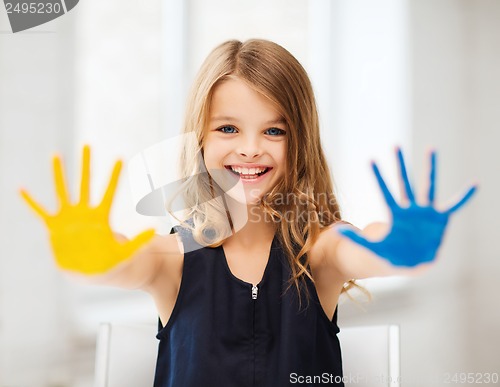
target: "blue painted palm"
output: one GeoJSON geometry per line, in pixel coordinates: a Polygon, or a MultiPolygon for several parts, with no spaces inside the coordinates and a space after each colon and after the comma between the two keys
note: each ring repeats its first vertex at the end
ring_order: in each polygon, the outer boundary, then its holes
{"type": "Polygon", "coordinates": [[[459,209],[472,197],[476,190],[477,186],[471,186],[461,199],[444,211],[438,211],[435,207],[435,195],[436,153],[432,152],[430,156],[431,160],[429,190],[427,196],[428,201],[424,206],[417,203],[411,186],[408,177],[401,149],[397,148],[397,154],[403,185],[409,205],[404,207],[398,204],[392,195],[382,177],[376,164],[372,161],[372,167],[379,185],[392,216],[392,222],[390,230],[386,236],[380,241],[369,241],[358,232],[348,226],[338,226],[338,232],[355,242],[389,261],[392,265],[411,267],[433,260],[442,240],[450,216],[459,209]]]}

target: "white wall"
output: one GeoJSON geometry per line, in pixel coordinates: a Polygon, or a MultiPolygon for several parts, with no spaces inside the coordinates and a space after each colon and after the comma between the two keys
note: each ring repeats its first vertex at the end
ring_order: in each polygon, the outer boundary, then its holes
{"type": "Polygon", "coordinates": [[[308,66],[307,47],[308,17],[307,19],[308,5],[307,0],[257,0],[249,2],[238,2],[226,0],[214,0],[210,1],[196,0],[189,0],[188,5],[188,19],[186,47],[188,54],[188,72],[191,78],[195,74],[206,56],[217,45],[228,39],[236,39],[245,40],[251,38],[264,38],[272,40],[284,46],[298,58],[304,66],[308,66]]]}
{"type": "MultiPolygon", "coordinates": [[[[49,23],[22,33],[10,34],[6,13],[0,14],[0,49],[0,267],[0,386],[16,387],[78,385],[91,385],[95,336],[98,323],[105,320],[142,320],[155,321],[156,315],[153,303],[143,294],[89,286],[74,282],[55,269],[44,226],[18,197],[17,188],[24,186],[50,211],[55,211],[56,203],[52,180],[50,157],[56,151],[63,155],[71,192],[75,193],[79,176],[81,144],[88,141],[93,147],[93,200],[98,201],[102,195],[114,160],[118,157],[127,158],[163,137],[161,125],[161,15],[159,2],[144,6],[140,1],[112,2],[82,2],[69,13],[49,23]]],[[[152,221],[137,215],[132,207],[124,168],[111,220],[115,228],[128,236],[152,221]]]]}
{"type": "Polygon", "coordinates": [[[468,264],[472,284],[469,288],[467,306],[468,310],[467,319],[469,326],[466,345],[471,358],[469,363],[472,368],[484,371],[500,368],[500,353],[498,346],[500,339],[500,312],[498,296],[500,292],[500,247],[498,243],[498,237],[500,229],[500,208],[498,197],[500,190],[500,176],[498,169],[500,162],[498,147],[500,140],[500,49],[500,3],[493,0],[483,0],[480,6],[469,9],[471,30],[471,43],[469,60],[471,64],[471,73],[468,89],[471,101],[468,137],[471,141],[465,148],[465,154],[472,153],[473,157],[470,169],[477,175],[481,185],[481,199],[472,215],[470,227],[477,231],[470,240],[468,264]]]}
{"type": "Polygon", "coordinates": [[[479,192],[472,202],[452,219],[437,265],[427,274],[410,282],[395,294],[374,294],[375,300],[363,311],[351,303],[344,303],[340,320],[345,324],[382,323],[392,322],[400,324],[402,329],[402,374],[404,386],[443,385],[446,373],[475,372],[499,372],[500,356],[497,345],[500,339],[500,314],[498,304],[500,265],[500,248],[496,242],[499,228],[499,206],[495,204],[500,182],[497,171],[500,160],[496,146],[499,142],[500,69],[500,3],[494,1],[412,0],[409,11],[410,21],[412,112],[411,126],[412,160],[417,176],[424,173],[424,154],[430,144],[438,149],[438,200],[444,204],[456,194],[463,192],[467,185],[477,180],[480,186],[479,192]]]}
{"type": "MultiPolygon", "coordinates": [[[[55,206],[54,196],[47,183],[52,180],[49,155],[56,149],[62,152],[71,150],[74,124],[73,118],[74,104],[73,43],[74,37],[72,14],[63,20],[53,24],[48,28],[38,28],[39,33],[0,34],[0,260],[0,386],[37,386],[42,381],[54,384],[64,381],[69,371],[67,367],[71,355],[67,309],[67,300],[64,290],[64,280],[54,269],[46,237],[39,222],[21,201],[17,192],[20,186],[26,186],[39,201],[52,210],[55,206]]],[[[0,30],[8,31],[9,27],[5,12],[0,12],[0,30]]]]}
{"type": "MultiPolygon", "coordinates": [[[[500,4],[493,0],[470,1],[413,1],[412,13],[414,98],[414,149],[422,149],[431,139],[440,150],[443,180],[440,190],[443,199],[465,187],[465,183],[477,179],[481,188],[473,203],[459,215],[451,229],[442,267],[434,273],[435,286],[431,290],[439,294],[443,289],[439,279],[449,277],[453,285],[443,304],[457,304],[456,314],[448,317],[446,327],[460,326],[460,332],[449,339],[448,360],[440,361],[442,370],[492,372],[500,370],[500,354],[494,344],[500,341],[500,312],[496,295],[500,293],[500,261],[500,247],[494,242],[499,229],[499,207],[494,204],[500,185],[497,170],[500,158],[493,145],[500,142],[499,124],[500,82],[500,44],[500,4]],[[453,361],[454,344],[460,342],[460,360],[453,361]]],[[[448,345],[437,334],[430,349],[443,351],[448,345]]]]}

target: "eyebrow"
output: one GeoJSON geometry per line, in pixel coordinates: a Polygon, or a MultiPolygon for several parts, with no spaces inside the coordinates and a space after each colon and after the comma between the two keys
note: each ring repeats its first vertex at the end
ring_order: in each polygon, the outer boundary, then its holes
{"type": "MultiPolygon", "coordinates": [[[[210,118],[210,121],[220,121],[224,122],[227,121],[232,122],[236,122],[240,121],[237,118],[229,116],[216,116],[210,118]]],[[[283,124],[287,124],[284,118],[283,117],[279,117],[279,118],[274,119],[264,122],[265,125],[283,124]]]]}

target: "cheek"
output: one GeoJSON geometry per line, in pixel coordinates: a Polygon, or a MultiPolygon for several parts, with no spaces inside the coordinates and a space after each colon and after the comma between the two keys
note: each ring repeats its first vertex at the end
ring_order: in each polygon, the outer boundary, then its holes
{"type": "Polygon", "coordinates": [[[276,163],[283,169],[286,169],[287,161],[287,151],[285,145],[279,147],[273,152],[276,163]]]}
{"type": "Polygon", "coordinates": [[[211,164],[212,157],[211,153],[211,148],[206,146],[204,146],[203,149],[203,158],[205,165],[207,165],[211,164]]]}
{"type": "Polygon", "coordinates": [[[213,141],[206,141],[204,145],[203,146],[203,152],[205,164],[207,166],[211,166],[215,165],[220,157],[221,152],[220,151],[221,148],[213,141]]]}
{"type": "Polygon", "coordinates": [[[231,142],[226,139],[219,138],[216,134],[209,134],[205,139],[203,146],[206,152],[207,152],[213,157],[223,154],[226,150],[232,146],[231,142]]]}

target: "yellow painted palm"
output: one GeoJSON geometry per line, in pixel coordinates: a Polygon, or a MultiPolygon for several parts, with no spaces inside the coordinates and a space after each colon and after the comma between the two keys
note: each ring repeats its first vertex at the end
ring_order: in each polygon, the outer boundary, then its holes
{"type": "Polygon", "coordinates": [[[132,257],[134,253],[154,236],[154,230],[150,229],[141,233],[131,240],[119,241],[115,236],[109,225],[109,215],[122,165],[122,161],[117,161],[114,166],[110,181],[102,200],[97,206],[91,206],[89,202],[90,180],[90,148],[86,145],[83,150],[82,174],[80,192],[80,197],[76,204],[71,203],[65,181],[61,159],[57,155],[53,159],[53,168],[56,191],[60,206],[57,212],[51,215],[24,190],[21,190],[21,194],[28,204],[44,221],[49,232],[50,240],[56,263],[63,269],[90,275],[104,273],[124,261],[132,257]]]}

